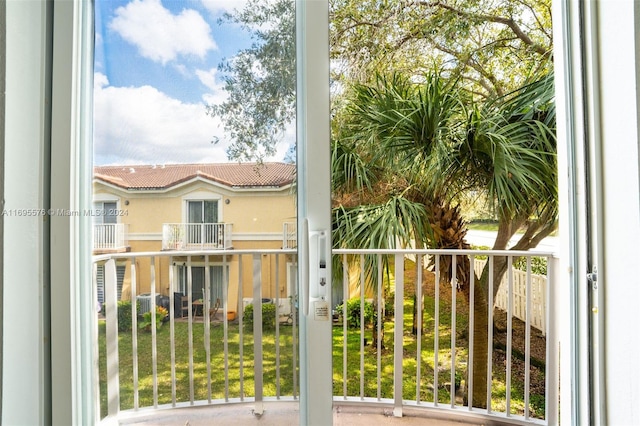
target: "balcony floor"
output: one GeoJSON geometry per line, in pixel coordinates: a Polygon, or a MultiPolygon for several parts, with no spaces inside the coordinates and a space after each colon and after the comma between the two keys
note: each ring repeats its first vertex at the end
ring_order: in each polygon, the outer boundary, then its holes
{"type": "MultiPolygon", "coordinates": [[[[298,425],[298,404],[290,402],[265,402],[263,415],[259,417],[252,415],[253,404],[236,404],[170,409],[136,414],[129,418],[120,420],[119,425],[154,425],[199,426],[211,425],[240,426],[256,424],[262,426],[293,426],[298,425]]],[[[453,426],[470,425],[498,425],[502,422],[487,420],[480,421],[475,419],[471,420],[462,415],[458,418],[455,414],[441,413],[404,407],[404,416],[400,418],[393,417],[391,408],[366,406],[342,405],[334,403],[333,416],[333,424],[337,426],[404,425],[402,426],[423,425],[453,426]]]]}

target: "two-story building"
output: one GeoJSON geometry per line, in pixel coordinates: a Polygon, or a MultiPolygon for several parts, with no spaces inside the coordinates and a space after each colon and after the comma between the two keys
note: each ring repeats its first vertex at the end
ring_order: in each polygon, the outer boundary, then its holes
{"type": "MultiPolygon", "coordinates": [[[[184,254],[158,258],[153,267],[148,257],[135,259],[136,288],[135,297],[150,293],[152,274],[154,274],[156,292],[167,296],[170,292],[169,281],[171,275],[174,280],[173,291],[187,295],[187,264],[191,263],[192,299],[199,300],[203,298],[205,282],[205,264],[209,265],[210,293],[211,303],[222,300],[224,283],[237,283],[242,273],[242,294],[250,297],[252,293],[251,283],[255,268],[250,262],[242,262],[244,270],[239,271],[238,255],[228,254],[230,250],[292,248],[295,244],[295,165],[283,163],[246,164],[232,163],[192,164],[101,166],[94,168],[94,208],[91,213],[94,219],[94,255],[117,252],[143,252],[176,251],[184,254]],[[206,251],[212,254],[187,256],[184,252],[206,251]]],[[[291,256],[286,263],[260,262],[263,280],[263,297],[275,298],[276,294],[285,301],[289,294],[295,275],[295,259],[291,256]]],[[[117,264],[119,299],[131,300],[131,260],[117,264]]],[[[103,302],[103,273],[98,265],[97,277],[98,301],[103,302]]],[[[237,288],[227,288],[229,306],[238,306],[237,288]]]]}

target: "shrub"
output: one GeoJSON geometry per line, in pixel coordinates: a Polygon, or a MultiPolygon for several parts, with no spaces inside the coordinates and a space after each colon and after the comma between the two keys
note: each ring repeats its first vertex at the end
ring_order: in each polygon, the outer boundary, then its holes
{"type": "MultiPolygon", "coordinates": [[[[359,298],[354,298],[347,301],[347,312],[346,316],[347,326],[350,328],[360,328],[361,312],[360,314],[361,303],[359,298]]],[[[373,303],[368,301],[364,301],[364,320],[365,324],[372,321],[374,317],[374,308],[373,303]]],[[[337,312],[343,313],[344,309],[343,304],[341,304],[336,307],[337,312]]]]}
{"type": "MultiPolygon", "coordinates": [[[[276,313],[276,305],[269,303],[262,303],[262,326],[263,330],[270,330],[275,329],[276,313]]],[[[243,319],[243,323],[248,327],[253,327],[253,313],[254,309],[253,304],[249,304],[244,308],[243,319]]]]}
{"type": "MultiPolygon", "coordinates": [[[[542,275],[547,275],[547,257],[531,257],[531,270],[533,274],[542,275]]],[[[519,270],[527,272],[527,261],[526,257],[523,257],[514,262],[514,267],[519,270]]]]}
{"type": "MultiPolygon", "coordinates": [[[[147,331],[151,331],[152,317],[152,311],[148,311],[143,314],[141,319],[138,325],[139,328],[147,331]]],[[[156,329],[159,329],[162,325],[165,319],[168,315],[167,309],[161,306],[156,305],[156,329]]]]}
{"type": "MultiPolygon", "coordinates": [[[[533,274],[542,275],[547,275],[547,257],[531,257],[531,270],[533,274]]],[[[527,257],[522,257],[513,262],[514,268],[521,271],[527,271],[527,257]]],[[[477,250],[490,250],[490,247],[486,246],[472,246],[472,249],[477,250]]],[[[474,259],[483,260],[487,260],[487,256],[480,255],[476,255],[474,259]]]]}
{"type": "MultiPolygon", "coordinates": [[[[131,301],[126,300],[122,300],[117,302],[117,312],[118,332],[124,332],[131,331],[132,327],[132,322],[131,307],[132,309],[131,301]]],[[[102,307],[102,314],[106,317],[107,313],[107,309],[108,305],[104,304],[102,307]]],[[[137,312],[140,308],[139,302],[136,302],[137,312]]]]}

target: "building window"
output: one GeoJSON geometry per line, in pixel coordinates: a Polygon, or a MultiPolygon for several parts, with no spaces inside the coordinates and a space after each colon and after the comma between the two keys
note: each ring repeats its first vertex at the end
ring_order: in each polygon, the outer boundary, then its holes
{"type": "Polygon", "coordinates": [[[218,200],[200,200],[198,201],[187,201],[187,224],[186,228],[187,244],[212,244],[217,246],[220,241],[224,241],[224,231],[222,227],[217,225],[218,221],[218,200]]]}
{"type": "Polygon", "coordinates": [[[188,223],[193,224],[214,223],[218,222],[218,200],[202,200],[200,201],[187,201],[188,223]]]}
{"type": "MultiPolygon", "coordinates": [[[[210,296],[209,300],[212,306],[219,300],[224,300],[223,295],[224,277],[222,265],[210,266],[210,296]]],[[[192,300],[204,299],[205,277],[205,266],[191,266],[192,280],[192,300]]],[[[188,267],[185,265],[178,265],[179,291],[184,295],[188,295],[188,283],[187,279],[188,267]]],[[[227,277],[229,272],[227,266],[227,277]]]]}
{"type": "MultiPolygon", "coordinates": [[[[97,265],[96,277],[97,293],[97,300],[101,307],[104,303],[105,299],[105,283],[104,268],[104,264],[100,264],[102,265],[97,265]]],[[[117,299],[120,300],[121,299],[123,283],[126,269],[126,265],[116,265],[116,273],[117,299]]]]}
{"type": "Polygon", "coordinates": [[[117,201],[102,201],[100,202],[94,202],[94,213],[93,217],[94,221],[94,224],[117,224],[117,201]]]}

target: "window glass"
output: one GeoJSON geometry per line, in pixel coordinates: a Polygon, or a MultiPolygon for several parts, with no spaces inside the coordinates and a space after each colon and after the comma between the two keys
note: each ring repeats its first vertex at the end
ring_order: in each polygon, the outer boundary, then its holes
{"type": "MultiPolygon", "coordinates": [[[[294,252],[273,253],[283,248],[296,247],[295,241],[285,247],[284,223],[296,221],[296,133],[295,0],[95,0],[93,199],[101,208],[114,207],[114,214],[101,217],[94,222],[94,255],[114,258],[127,265],[120,289],[111,299],[108,269],[98,270],[96,297],[107,302],[138,302],[145,314],[153,301],[174,308],[180,321],[167,321],[178,336],[193,333],[193,339],[205,337],[204,317],[219,323],[224,318],[242,318],[245,300],[274,300],[285,315],[290,312],[290,299],[298,290],[289,284],[296,281],[297,256],[294,252]],[[247,255],[236,254],[241,250],[254,251],[247,255]],[[223,309],[234,314],[223,316],[223,309]]],[[[280,354],[292,360],[287,370],[278,372],[287,385],[268,383],[276,377],[271,366],[264,366],[264,389],[251,390],[236,383],[210,397],[203,393],[208,379],[197,372],[206,370],[198,353],[192,378],[186,371],[175,380],[177,402],[246,397],[253,392],[267,396],[299,396],[298,358],[298,328],[287,326],[280,354]],[[183,390],[189,378],[198,383],[193,396],[183,390]]],[[[122,396],[118,407],[105,387],[107,362],[101,357],[101,415],[135,408],[133,398],[122,396]]],[[[217,333],[209,346],[199,344],[196,352],[221,350],[222,342],[229,344],[254,330],[227,323],[228,340],[217,333]]],[[[101,316],[97,326],[101,347],[113,348],[114,342],[105,341],[110,318],[101,316]]],[[[139,407],[153,406],[157,403],[144,395],[153,386],[141,383],[139,407]]],[[[171,402],[171,388],[159,389],[159,405],[171,402]]],[[[158,375],[169,375],[173,366],[166,363],[157,366],[158,375]]],[[[176,344],[177,357],[190,355],[183,351],[189,346],[176,344]]],[[[120,383],[133,381],[130,368],[120,383]]],[[[228,357],[238,356],[238,349],[228,349],[228,357]]],[[[263,358],[246,355],[256,365],[263,358]]],[[[264,352],[265,358],[276,356],[272,350],[264,352]]]]}

